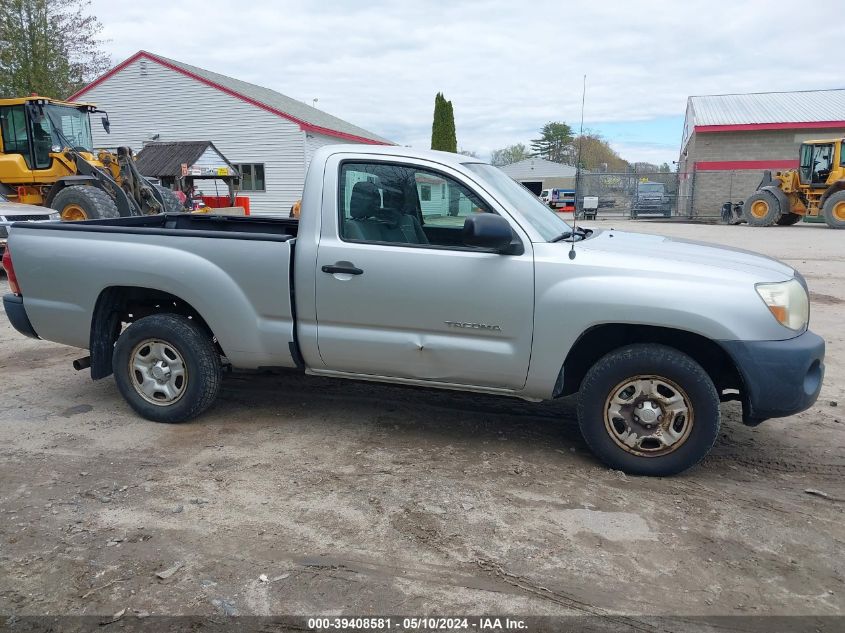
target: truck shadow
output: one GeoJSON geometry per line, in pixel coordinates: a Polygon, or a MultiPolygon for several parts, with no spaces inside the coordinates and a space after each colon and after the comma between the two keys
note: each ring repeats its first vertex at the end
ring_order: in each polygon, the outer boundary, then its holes
{"type": "MultiPolygon", "coordinates": [[[[538,451],[550,455],[575,454],[577,463],[599,466],[581,437],[576,418],[576,399],[572,397],[537,403],[501,396],[425,388],[312,377],[293,372],[230,374],[226,376],[219,401],[209,414],[229,425],[252,425],[272,420],[273,425],[286,420],[317,419],[327,433],[340,433],[351,425],[374,432],[403,435],[406,440],[436,446],[452,443],[478,446],[478,450],[490,450],[492,441],[511,450],[538,451]],[[244,407],[249,407],[250,415],[242,415],[244,407]]],[[[719,438],[704,463],[708,469],[721,472],[798,473],[838,477],[845,476],[845,460],[819,460],[823,447],[797,444],[778,429],[785,422],[775,420],[756,428],[744,427],[741,422],[741,409],[738,403],[725,403],[722,408],[722,426],[719,438]]]]}

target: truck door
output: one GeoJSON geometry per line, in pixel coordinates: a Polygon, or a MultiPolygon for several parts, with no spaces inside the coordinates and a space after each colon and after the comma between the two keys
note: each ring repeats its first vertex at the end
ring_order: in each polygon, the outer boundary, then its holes
{"type": "Polygon", "coordinates": [[[424,167],[414,161],[345,160],[335,157],[327,163],[325,192],[329,192],[329,179],[335,179],[334,196],[323,194],[324,211],[317,260],[316,305],[318,347],[325,369],[364,374],[518,390],[525,385],[532,339],[534,294],[532,249],[528,238],[512,223],[525,251],[519,255],[501,255],[465,246],[460,237],[467,214],[495,212],[493,204],[483,198],[461,174],[443,166],[424,167]]]}

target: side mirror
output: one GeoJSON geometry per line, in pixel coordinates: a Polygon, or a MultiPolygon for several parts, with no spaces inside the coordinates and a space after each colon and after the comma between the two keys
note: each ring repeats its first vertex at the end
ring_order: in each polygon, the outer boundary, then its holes
{"type": "Polygon", "coordinates": [[[107,113],[103,113],[105,114],[101,119],[101,121],[103,128],[107,134],[110,134],[110,121],[107,113]]]}
{"type": "Polygon", "coordinates": [[[497,252],[504,252],[510,250],[514,236],[509,223],[504,217],[490,213],[473,213],[465,219],[462,235],[463,243],[468,246],[474,246],[493,250],[497,252]]]}

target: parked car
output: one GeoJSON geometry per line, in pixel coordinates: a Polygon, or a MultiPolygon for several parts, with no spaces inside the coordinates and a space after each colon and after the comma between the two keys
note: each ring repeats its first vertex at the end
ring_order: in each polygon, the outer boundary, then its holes
{"type": "Polygon", "coordinates": [[[0,194],[0,257],[2,257],[5,250],[8,237],[8,228],[11,223],[21,221],[37,221],[60,220],[59,213],[52,209],[35,205],[15,203],[9,201],[4,195],[0,194]]]}
{"type": "Polygon", "coordinates": [[[550,208],[561,211],[570,212],[575,210],[575,189],[551,188],[542,191],[540,197],[550,208]]]}
{"type": "Polygon", "coordinates": [[[635,218],[641,215],[650,214],[658,214],[667,217],[671,217],[671,198],[667,195],[664,183],[656,182],[639,182],[637,185],[636,194],[633,202],[631,215],[635,218]]]}
{"type": "Polygon", "coordinates": [[[740,399],[746,425],[805,410],[817,399],[823,378],[824,340],[808,330],[809,300],[804,278],[786,263],[745,251],[610,229],[574,228],[499,169],[466,156],[388,146],[330,145],[317,149],[307,172],[300,220],[175,214],[13,227],[4,260],[12,292],[2,299],[11,324],[23,334],[91,350],[74,364],[98,379],[114,374],[119,391],[137,414],[158,422],[184,422],[213,404],[222,383],[222,368],[291,368],[313,375],[497,394],[537,401],[578,393],[578,424],[591,450],[613,468],[642,475],[668,475],[690,468],[706,455],[720,433],[720,401],[740,399]],[[437,198],[432,182],[443,183],[442,195],[463,219],[462,226],[426,222],[421,197],[437,198]]]}

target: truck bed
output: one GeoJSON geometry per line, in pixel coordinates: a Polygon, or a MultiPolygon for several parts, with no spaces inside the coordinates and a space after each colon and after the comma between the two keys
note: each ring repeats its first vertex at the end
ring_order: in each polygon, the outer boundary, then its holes
{"type": "Polygon", "coordinates": [[[24,305],[35,332],[43,338],[85,349],[89,348],[92,320],[98,300],[107,289],[148,290],[165,293],[190,306],[208,325],[226,356],[236,366],[245,368],[297,366],[293,356],[294,328],[292,293],[292,260],[298,222],[286,219],[179,214],[160,215],[67,223],[18,223],[11,226],[9,245],[18,269],[24,305]]]}
{"type": "Polygon", "coordinates": [[[113,219],[100,219],[69,223],[31,224],[20,223],[12,226],[29,229],[38,228],[50,230],[132,234],[143,235],[147,234],[192,236],[201,237],[224,237],[236,239],[248,239],[284,241],[296,237],[298,225],[297,219],[206,215],[198,214],[179,213],[177,214],[163,214],[135,217],[124,217],[113,219]],[[226,236],[217,235],[226,232],[226,236]]]}

